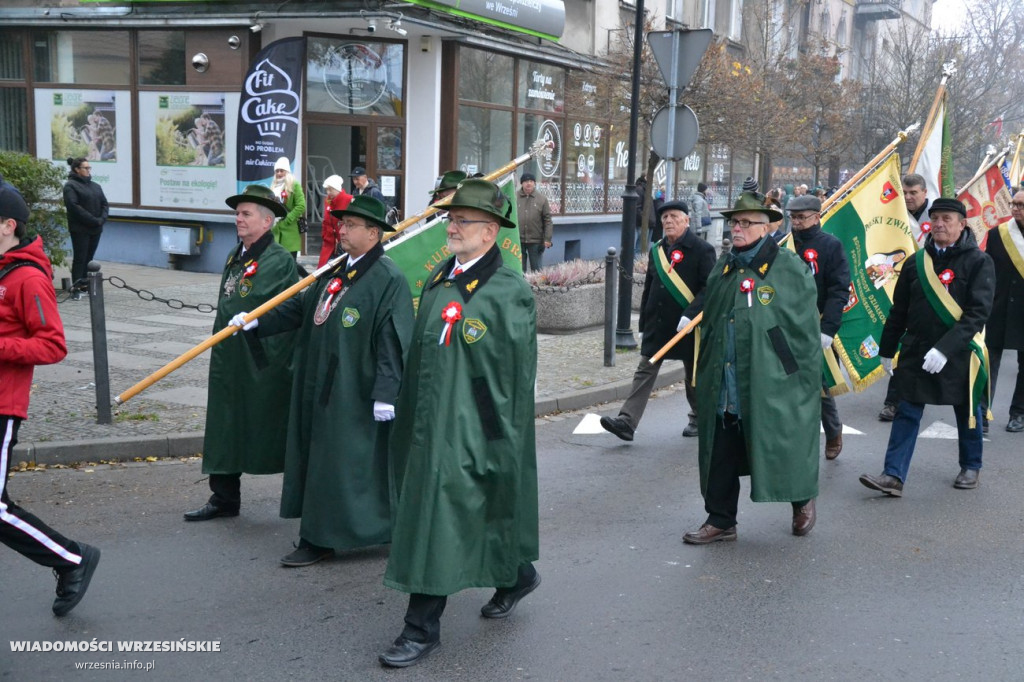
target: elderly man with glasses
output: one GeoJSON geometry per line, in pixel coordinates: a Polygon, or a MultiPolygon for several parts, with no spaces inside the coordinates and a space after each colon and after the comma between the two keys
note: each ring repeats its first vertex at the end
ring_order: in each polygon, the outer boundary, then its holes
{"type": "Polygon", "coordinates": [[[821,382],[821,347],[815,283],[808,268],[795,253],[782,249],[768,235],[770,223],[781,219],[781,212],[763,205],[763,195],[744,191],[730,211],[722,211],[730,225],[733,249],[717,261],[707,282],[696,372],[700,478],[707,519],[701,527],[682,536],[690,545],[735,540],[741,476],[750,475],[751,499],[756,502],[791,502],[793,535],[807,535],[815,525],[820,445],[818,430],[821,382]]]}

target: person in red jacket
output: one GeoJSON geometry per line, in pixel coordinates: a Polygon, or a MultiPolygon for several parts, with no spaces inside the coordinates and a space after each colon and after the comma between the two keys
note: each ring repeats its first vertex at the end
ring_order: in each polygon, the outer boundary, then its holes
{"type": "Polygon", "coordinates": [[[76,606],[85,594],[100,557],[100,549],[68,539],[19,506],[9,498],[7,488],[13,450],[21,421],[26,419],[34,365],[59,363],[67,354],[62,323],[58,313],[52,279],[51,265],[43,249],[41,237],[27,238],[29,212],[25,201],[12,185],[0,184],[0,378],[0,465],[4,472],[0,485],[0,542],[39,564],[53,568],[57,578],[56,599],[51,608],[56,616],[63,616],[76,606]]]}
{"type": "Polygon", "coordinates": [[[322,225],[322,244],[317,268],[321,267],[334,257],[337,243],[337,233],[341,220],[333,216],[332,212],[346,209],[354,196],[344,191],[342,178],[337,175],[330,175],[323,184],[326,194],[322,225]]]}

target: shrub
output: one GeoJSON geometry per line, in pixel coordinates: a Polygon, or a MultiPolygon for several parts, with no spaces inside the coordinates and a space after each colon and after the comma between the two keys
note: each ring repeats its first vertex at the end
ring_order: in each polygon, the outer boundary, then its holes
{"type": "Polygon", "coordinates": [[[42,239],[45,251],[54,267],[65,263],[67,254],[64,248],[69,236],[67,225],[66,210],[63,203],[63,186],[66,179],[64,171],[50,162],[20,152],[0,151],[0,175],[20,191],[31,212],[28,224],[28,236],[39,235],[42,239]]]}
{"type": "MultiPolygon", "coordinates": [[[[538,287],[566,287],[592,283],[601,283],[605,281],[605,265],[603,261],[592,261],[577,259],[571,261],[567,261],[543,268],[541,270],[525,273],[526,280],[530,285],[538,287]]],[[[647,270],[647,255],[642,255],[634,261],[634,275],[641,283],[647,270]]]]}

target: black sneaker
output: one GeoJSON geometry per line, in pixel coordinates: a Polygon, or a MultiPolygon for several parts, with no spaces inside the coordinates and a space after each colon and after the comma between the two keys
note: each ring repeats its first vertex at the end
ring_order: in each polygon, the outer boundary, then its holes
{"type": "Polygon", "coordinates": [[[607,431],[615,435],[619,438],[625,441],[633,441],[634,429],[623,417],[600,417],[600,425],[607,431]]]}
{"type": "Polygon", "coordinates": [[[100,558],[100,550],[84,543],[78,543],[80,548],[82,560],[78,567],[60,572],[54,570],[57,580],[56,593],[57,597],[52,606],[53,614],[59,617],[66,615],[79,603],[86,593],[92,577],[100,558]]]}
{"type": "Polygon", "coordinates": [[[308,566],[330,557],[334,554],[334,549],[319,547],[303,541],[301,541],[298,547],[291,553],[281,558],[282,565],[289,567],[299,567],[308,566]]]}

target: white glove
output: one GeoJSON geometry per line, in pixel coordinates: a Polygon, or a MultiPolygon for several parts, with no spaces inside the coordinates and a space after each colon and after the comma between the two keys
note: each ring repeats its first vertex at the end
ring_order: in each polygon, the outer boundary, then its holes
{"type": "MultiPolygon", "coordinates": [[[[245,324],[244,317],[250,313],[247,312],[240,312],[230,319],[229,325],[235,327],[241,327],[243,331],[248,331],[257,327],[259,323],[258,318],[246,323],[245,324]]],[[[236,331],[233,335],[238,333],[236,331]]]]}
{"type": "Polygon", "coordinates": [[[379,422],[392,421],[395,417],[395,410],[394,405],[374,400],[373,411],[375,421],[379,422]]]}
{"type": "Polygon", "coordinates": [[[678,332],[682,331],[692,320],[688,317],[684,315],[680,318],[676,331],[678,332]]]}
{"type": "Polygon", "coordinates": [[[892,376],[893,374],[893,358],[879,357],[881,364],[884,371],[887,375],[892,376]]]}
{"type": "Polygon", "coordinates": [[[935,374],[940,373],[947,361],[947,357],[935,348],[931,348],[926,354],[923,363],[923,368],[927,373],[935,374]]]}
{"type": "Polygon", "coordinates": [[[834,337],[829,336],[822,333],[820,334],[821,346],[823,350],[829,348],[833,343],[834,337]]]}

